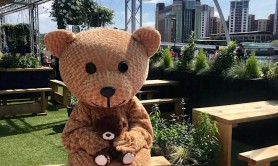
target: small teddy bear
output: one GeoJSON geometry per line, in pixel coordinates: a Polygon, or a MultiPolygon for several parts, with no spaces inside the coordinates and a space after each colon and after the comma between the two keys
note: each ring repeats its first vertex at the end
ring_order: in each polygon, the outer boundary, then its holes
{"type": "Polygon", "coordinates": [[[97,121],[96,124],[96,129],[97,131],[104,140],[108,140],[110,144],[110,147],[104,149],[97,153],[95,158],[95,162],[100,166],[104,166],[109,164],[111,160],[115,159],[122,163],[126,165],[132,163],[134,159],[135,155],[131,153],[127,153],[125,154],[121,152],[117,151],[115,147],[113,147],[113,140],[118,137],[122,133],[127,130],[127,124],[123,121],[121,121],[119,117],[115,116],[105,116],[97,121]]]}
{"type": "MultiPolygon", "coordinates": [[[[56,30],[48,33],[45,37],[45,43],[48,50],[59,59],[59,67],[62,79],[71,93],[79,99],[78,103],[75,107],[62,133],[62,142],[68,154],[68,159],[67,166],[98,166],[94,158],[98,153],[104,149],[110,149],[112,141],[106,140],[96,130],[96,122],[103,117],[110,116],[114,116],[118,117],[128,126],[126,131],[124,131],[117,137],[113,138],[113,147],[115,147],[117,152],[124,154],[136,154],[133,161],[130,166],[151,166],[151,148],[153,141],[153,131],[149,115],[145,108],[135,95],[142,87],[148,75],[149,59],[159,49],[161,37],[158,31],[151,27],[141,27],[132,33],[118,29],[100,28],[96,28],[78,33],[74,33],[66,30],[56,30]]],[[[121,161],[111,159],[109,166],[123,166],[123,160],[121,161]]]]}

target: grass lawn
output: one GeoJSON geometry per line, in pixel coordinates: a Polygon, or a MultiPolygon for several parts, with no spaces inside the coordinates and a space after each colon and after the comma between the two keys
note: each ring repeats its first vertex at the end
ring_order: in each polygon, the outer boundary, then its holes
{"type": "Polygon", "coordinates": [[[50,103],[47,116],[30,116],[26,115],[24,116],[6,117],[0,119],[0,165],[7,166],[36,166],[50,164],[54,164],[65,163],[67,159],[67,155],[65,151],[61,142],[61,134],[65,124],[68,119],[66,109],[59,109],[50,103]]]}

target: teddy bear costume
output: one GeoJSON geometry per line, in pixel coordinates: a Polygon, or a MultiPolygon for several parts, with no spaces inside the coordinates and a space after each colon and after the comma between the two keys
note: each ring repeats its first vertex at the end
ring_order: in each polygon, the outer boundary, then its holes
{"type": "MultiPolygon", "coordinates": [[[[45,44],[52,54],[59,58],[61,76],[68,88],[79,100],[64,129],[62,135],[62,141],[69,155],[68,162],[68,166],[95,166],[94,157],[101,150],[109,147],[109,141],[102,139],[97,132],[95,124],[99,119],[108,116],[116,116],[126,123],[128,130],[124,132],[114,140],[113,145],[117,151],[124,153],[131,153],[135,154],[135,160],[129,165],[136,166],[150,166],[150,151],[153,139],[153,133],[151,123],[147,112],[135,95],[141,88],[148,74],[148,65],[149,59],[157,50],[160,44],[160,33],[151,27],[144,27],[138,29],[133,33],[115,29],[111,29],[99,28],[82,32],[75,34],[66,30],[56,30],[48,33],[45,38],[45,44]]],[[[113,159],[109,165],[114,166],[121,166],[123,164],[113,159]]]]}

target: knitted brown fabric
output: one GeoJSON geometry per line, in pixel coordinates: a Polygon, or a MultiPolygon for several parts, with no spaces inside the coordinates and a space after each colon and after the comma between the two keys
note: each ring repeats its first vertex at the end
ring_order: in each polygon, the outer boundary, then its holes
{"type": "MultiPolygon", "coordinates": [[[[120,30],[99,28],[75,34],[65,30],[58,30],[48,33],[45,38],[45,42],[48,49],[56,56],[60,58],[60,69],[63,80],[71,92],[78,97],[79,101],[67,123],[62,135],[62,140],[65,147],[69,154],[69,159],[68,164],[75,166],[96,166],[93,156],[102,149],[109,147],[109,142],[100,137],[96,130],[95,124],[97,120],[105,116],[117,116],[123,121],[128,124],[128,131],[123,132],[113,143],[117,150],[125,153],[130,152],[135,154],[135,161],[130,165],[135,166],[150,166],[150,150],[153,138],[152,128],[148,114],[138,99],[134,96],[141,88],[147,76],[149,57],[153,55],[157,50],[160,44],[160,34],[154,28],[147,27],[137,29],[133,34],[120,30]],[[115,93],[109,99],[101,94],[101,90],[107,87],[113,87],[115,93]],[[88,68],[93,72],[88,72],[88,68]]],[[[110,165],[114,166],[123,165],[122,163],[115,161],[111,161],[110,165]]]]}

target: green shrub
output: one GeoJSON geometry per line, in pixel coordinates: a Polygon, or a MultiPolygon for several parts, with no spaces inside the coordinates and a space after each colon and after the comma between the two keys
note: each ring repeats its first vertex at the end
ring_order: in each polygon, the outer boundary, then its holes
{"type": "Polygon", "coordinates": [[[206,54],[205,53],[203,49],[200,49],[197,57],[196,58],[195,62],[195,66],[194,68],[196,69],[194,69],[196,73],[197,73],[202,70],[208,67],[206,54]]]}
{"type": "Polygon", "coordinates": [[[227,78],[231,78],[231,79],[235,78],[239,78],[244,79],[248,78],[246,74],[246,66],[244,62],[242,61],[238,62],[233,63],[233,64],[224,74],[227,78]]]}
{"type": "Polygon", "coordinates": [[[268,72],[267,73],[267,79],[272,79],[270,80],[277,79],[278,79],[278,62],[275,62],[270,68],[268,72]]]}
{"type": "Polygon", "coordinates": [[[7,54],[2,57],[2,62],[1,60],[0,67],[3,68],[35,68],[39,66],[39,61],[33,56],[31,54],[23,56],[19,55],[17,55],[7,54]]]}
{"type": "Polygon", "coordinates": [[[170,47],[169,47],[165,49],[163,56],[157,64],[155,65],[156,67],[166,69],[173,68],[173,61],[170,49],[170,47]]]}
{"type": "Polygon", "coordinates": [[[234,56],[235,56],[234,51],[236,47],[236,42],[232,41],[228,44],[228,46],[229,47],[220,49],[219,53],[216,59],[213,63],[210,70],[212,74],[216,74],[217,75],[222,74],[222,73],[227,71],[232,65],[235,59],[234,56]]]}
{"type": "Polygon", "coordinates": [[[247,76],[249,79],[258,78],[260,77],[260,69],[258,61],[256,58],[255,53],[255,51],[252,51],[252,53],[250,57],[246,60],[246,72],[247,76]]]}
{"type": "Polygon", "coordinates": [[[152,123],[154,134],[154,140],[152,150],[152,155],[163,155],[170,160],[172,164],[177,166],[181,166],[189,164],[193,164],[207,162],[211,163],[215,161],[216,154],[219,150],[219,142],[216,136],[218,134],[218,130],[216,126],[216,122],[212,121],[207,114],[201,114],[198,123],[195,127],[187,121],[183,121],[183,116],[179,117],[173,116],[171,120],[167,120],[160,117],[161,114],[157,105],[155,105],[152,112],[150,114],[150,118],[152,123]]]}
{"type": "Polygon", "coordinates": [[[218,151],[219,153],[220,148],[220,144],[218,139],[217,136],[219,134],[216,121],[211,120],[208,114],[207,113],[203,113],[199,115],[197,123],[195,127],[195,131],[193,134],[194,139],[194,143],[193,145],[195,150],[197,151],[193,151],[193,154],[198,161],[208,161],[217,162],[215,161],[218,151]]]}
{"type": "Polygon", "coordinates": [[[164,54],[165,54],[165,48],[164,50],[161,46],[156,53],[150,58],[150,68],[153,68],[155,65],[157,63],[162,59],[164,54]]]}
{"type": "Polygon", "coordinates": [[[182,55],[180,59],[180,61],[178,65],[178,69],[181,70],[188,70],[190,68],[190,64],[194,57],[195,48],[195,44],[194,39],[195,41],[194,32],[195,31],[192,31],[190,36],[189,38],[188,45],[184,46],[182,50],[183,50],[182,55]]]}
{"type": "Polygon", "coordinates": [[[263,64],[260,64],[261,71],[263,75],[263,77],[265,77],[266,79],[268,71],[270,70],[270,65],[266,63],[261,63],[263,64]]]}

